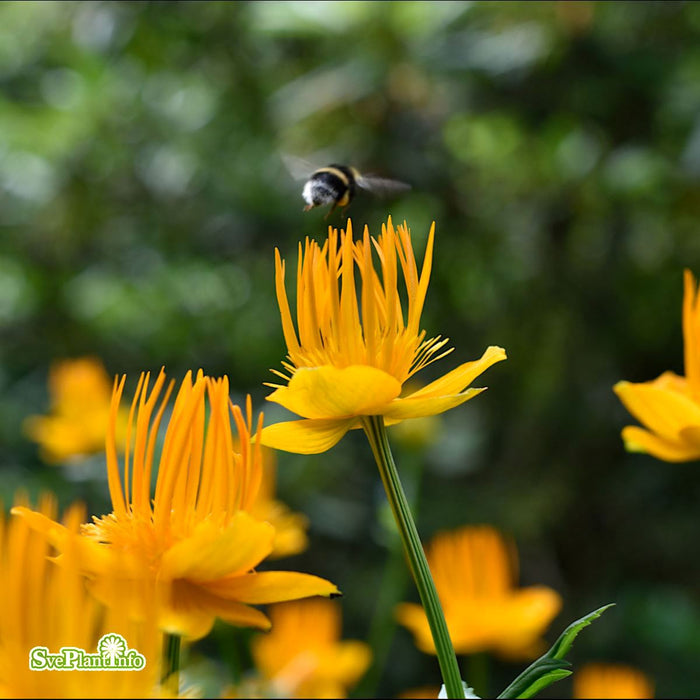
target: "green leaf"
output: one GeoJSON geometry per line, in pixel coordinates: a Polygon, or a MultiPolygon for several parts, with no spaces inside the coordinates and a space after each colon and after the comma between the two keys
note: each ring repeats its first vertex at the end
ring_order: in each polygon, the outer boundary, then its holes
{"type": "Polygon", "coordinates": [[[559,637],[549,651],[535,661],[527,668],[498,696],[499,700],[507,698],[530,698],[542,689],[571,674],[571,664],[563,658],[570,649],[578,633],[615,603],[611,603],[592,612],[569,625],[559,637]]]}
{"type": "Polygon", "coordinates": [[[570,649],[574,640],[580,631],[585,627],[591,624],[591,622],[601,616],[603,612],[616,604],[611,603],[596,610],[570,624],[560,636],[550,650],[544,656],[551,658],[562,659],[570,649]]]}
{"type": "Polygon", "coordinates": [[[571,665],[568,661],[550,658],[544,655],[534,662],[526,669],[500,694],[497,698],[530,698],[546,686],[572,673],[569,669],[571,665]]]}
{"type": "Polygon", "coordinates": [[[548,672],[544,675],[539,677],[540,678],[517,697],[522,698],[530,698],[536,695],[539,691],[557,681],[567,677],[572,674],[572,671],[567,669],[559,669],[548,672]]]}

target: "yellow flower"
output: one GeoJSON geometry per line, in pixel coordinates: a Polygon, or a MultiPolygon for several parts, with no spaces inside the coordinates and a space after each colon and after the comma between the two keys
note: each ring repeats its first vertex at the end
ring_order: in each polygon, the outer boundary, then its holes
{"type": "MultiPolygon", "coordinates": [[[[517,554],[513,545],[505,540],[496,530],[488,526],[466,526],[457,530],[437,534],[426,549],[427,558],[444,612],[456,654],[468,654],[484,651],[493,651],[511,659],[533,658],[543,650],[544,642],[540,637],[561,608],[561,598],[555,591],[542,585],[520,589],[516,588],[517,568],[517,554]]],[[[424,609],[417,604],[403,603],[396,608],[397,620],[413,633],[417,646],[426,653],[436,653],[424,609]]]]}
{"type": "Polygon", "coordinates": [[[614,391],[632,415],[646,427],[626,426],[621,433],[627,450],[648,453],[664,461],[679,462],[700,459],[700,299],[692,273],[687,268],[684,273],[683,325],[684,344],[685,378],[668,370],[654,380],[641,383],[621,381],[614,386],[614,391]]]}
{"type": "Polygon", "coordinates": [[[340,641],[341,631],[341,610],[337,602],[320,599],[311,599],[289,603],[279,604],[271,607],[272,631],[253,639],[252,652],[256,666],[262,675],[269,680],[276,692],[272,697],[305,698],[345,698],[348,691],[363,675],[371,662],[371,653],[367,645],[358,641],[340,641]]]}
{"type": "MultiPolygon", "coordinates": [[[[46,557],[52,553],[45,538],[31,530],[22,518],[12,517],[6,522],[0,515],[0,697],[46,697],[50,698],[109,697],[154,697],[157,690],[161,637],[155,625],[146,618],[141,625],[125,620],[118,607],[107,611],[87,592],[81,572],[83,553],[74,540],[66,547],[57,564],[46,557]],[[75,647],[91,654],[96,652],[99,639],[106,634],[122,634],[128,648],[146,656],[145,668],[137,671],[29,670],[30,650],[37,646],[45,647],[50,654],[58,654],[63,647],[75,647]]],[[[67,511],[64,521],[69,532],[77,533],[84,511],[77,505],[67,511]]],[[[50,496],[44,495],[40,501],[38,510],[47,518],[55,517],[55,502],[50,496]]],[[[118,606],[125,590],[116,589],[113,595],[118,606]]]]}
{"type": "Polygon", "coordinates": [[[308,545],[308,539],[306,533],[308,525],[308,520],[305,515],[291,511],[285,504],[275,498],[276,478],[276,457],[274,451],[263,447],[262,472],[262,477],[257,497],[253,502],[250,509],[251,514],[257,519],[269,522],[275,529],[275,537],[270,558],[274,558],[290,556],[304,551],[308,545]]]}
{"type": "Polygon", "coordinates": [[[573,675],[573,697],[579,699],[619,698],[636,699],[649,699],[654,697],[654,689],[653,684],[647,676],[638,670],[622,664],[592,663],[583,667],[573,675]]]}
{"type": "MultiPolygon", "coordinates": [[[[103,450],[109,418],[112,383],[99,359],[89,357],[57,362],[52,365],[49,374],[49,391],[51,398],[51,414],[47,416],[30,416],[25,420],[24,429],[28,436],[40,445],[42,458],[49,463],[59,463],[72,459],[78,459],[103,450]]],[[[116,424],[122,435],[126,424],[126,415],[121,413],[116,424]]]]}
{"type": "MultiPolygon", "coordinates": [[[[97,596],[109,603],[112,584],[104,569],[118,556],[122,563],[122,579],[147,579],[155,589],[156,607],[145,611],[142,600],[134,598],[128,610],[132,615],[155,614],[163,631],[196,639],[208,634],[217,616],[234,625],[269,628],[268,618],[252,605],[337,593],[337,588],[328,581],[304,573],[253,570],[271,553],[275,532],[272,525],[255,519],[248,511],[256,497],[261,477],[260,447],[251,443],[252,419],[249,398],[246,416],[230,402],[228,380],[208,378],[199,372],[194,382],[188,372],[174,403],[161,450],[154,497],[150,490],[158,428],[173,386],[171,382],[158,408],[156,404],[166,380],[162,370],[149,394],[149,374],[141,375],[129,416],[128,444],[134,448],[126,451],[122,473],[119,468],[115,440],[115,424],[126,377],[114,386],[106,448],[108,478],[113,512],[83,527],[82,540],[99,548],[88,550],[84,569],[97,596]],[[240,453],[234,452],[231,415],[237,428],[240,453]]],[[[16,509],[36,528],[45,532],[61,550],[70,539],[66,529],[24,508],[16,509]]],[[[259,433],[263,423],[260,415],[255,433],[259,433]]]]}
{"type": "Polygon", "coordinates": [[[426,416],[409,421],[411,422],[403,421],[393,426],[390,434],[397,442],[407,450],[420,452],[426,449],[439,440],[443,428],[441,420],[439,416],[434,415],[432,416],[426,416]]]}
{"type": "Polygon", "coordinates": [[[502,348],[490,346],[479,360],[465,363],[417,391],[401,397],[403,384],[418,371],[448,354],[447,339],[437,337],[427,340],[419,324],[430,277],[434,232],[432,225],[420,277],[406,224],[395,229],[390,218],[376,241],[365,226],[363,240],[353,241],[350,220],[344,232],[331,229],[322,247],[307,238],[303,253],[299,246],[295,329],[285,288],[285,265],[276,249],[276,290],[289,360],[283,364],[289,375],[277,372],[287,385],[270,384],[277,389],[267,397],[305,419],[267,426],[262,433],[262,442],[270,447],[306,454],[323,452],[337,443],[348,430],[361,427],[361,417],[383,415],[386,426],[408,419],[438,414],[459,405],[484,389],[465,389],[481,372],[507,356],[502,348]],[[399,289],[399,266],[405,282],[406,314],[399,289]],[[355,273],[359,274],[361,289],[356,293],[355,273]],[[374,256],[379,260],[379,272],[374,268],[374,256]]]}

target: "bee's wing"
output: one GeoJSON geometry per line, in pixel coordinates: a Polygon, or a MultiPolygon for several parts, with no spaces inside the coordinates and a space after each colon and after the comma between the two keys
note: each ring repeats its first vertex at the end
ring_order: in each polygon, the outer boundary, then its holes
{"type": "Polygon", "coordinates": [[[294,179],[299,181],[308,180],[318,167],[306,160],[297,156],[285,153],[281,153],[280,156],[286,168],[294,179]]]}
{"type": "Polygon", "coordinates": [[[356,182],[359,187],[375,193],[381,196],[388,196],[411,190],[411,185],[400,181],[383,178],[367,174],[369,175],[360,175],[356,178],[356,182]]]}

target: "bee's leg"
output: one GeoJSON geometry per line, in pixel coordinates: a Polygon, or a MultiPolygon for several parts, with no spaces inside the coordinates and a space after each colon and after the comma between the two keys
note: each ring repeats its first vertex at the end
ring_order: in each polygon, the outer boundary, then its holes
{"type": "Polygon", "coordinates": [[[324,220],[327,220],[329,216],[333,213],[337,206],[337,201],[334,201],[331,207],[327,213],[324,217],[324,220]]]}

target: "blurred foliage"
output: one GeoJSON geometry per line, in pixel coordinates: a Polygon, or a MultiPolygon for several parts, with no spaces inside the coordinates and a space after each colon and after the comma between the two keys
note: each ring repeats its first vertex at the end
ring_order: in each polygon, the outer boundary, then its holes
{"type": "MultiPolygon", "coordinates": [[[[132,389],[139,371],[165,368],[178,381],[189,368],[229,376],[238,400],[249,391],[270,422],[282,415],[263,398],[284,350],[274,292],[274,246],[295,270],[297,242],[344,222],[337,211],[326,223],[323,210],[302,213],[301,186],[283,168],[280,153],[293,153],[317,163],[342,162],[414,185],[410,194],[386,202],[359,194],[348,211],[354,223],[377,233],[387,214],[409,223],[420,252],[433,219],[438,227],[434,269],[423,320],[428,333],[449,335],[456,350],[434,373],[479,356],[489,343],[506,347],[510,359],[485,374],[489,392],[444,416],[438,442],[425,449],[418,508],[421,536],[468,523],[490,523],[514,536],[521,555],[521,585],[541,583],[559,590],[566,602],[553,630],[610,601],[618,604],[575,644],[573,666],[593,659],[629,663],[653,678],[659,696],[697,696],[700,679],[700,561],[692,547],[700,531],[698,464],[672,465],[624,452],[619,432],[631,420],[610,389],[617,380],[645,381],[668,369],[682,373],[682,268],[700,269],[700,4],[680,2],[236,2],[7,2],[0,5],[0,494],[6,505],[16,488],[55,490],[64,505],[78,496],[98,515],[108,508],[101,459],[95,458],[93,473],[46,466],[20,428],[25,416],[47,412],[47,371],[53,359],[97,355],[112,374],[127,372],[132,389]]],[[[342,589],[345,636],[366,639],[388,550],[379,518],[384,497],[368,446],[355,434],[323,456],[279,455],[279,497],[310,518],[310,549],[289,564],[331,579],[342,589]]],[[[384,696],[438,682],[436,662],[415,650],[407,632],[398,629],[374,691],[384,696]]],[[[191,650],[191,659],[229,678],[245,655],[244,635],[219,627],[214,635],[191,650]]],[[[503,689],[522,668],[491,660],[490,693],[503,689]]],[[[397,440],[397,462],[411,458],[397,440]]],[[[572,687],[567,679],[553,687],[558,695],[572,687]]]]}

